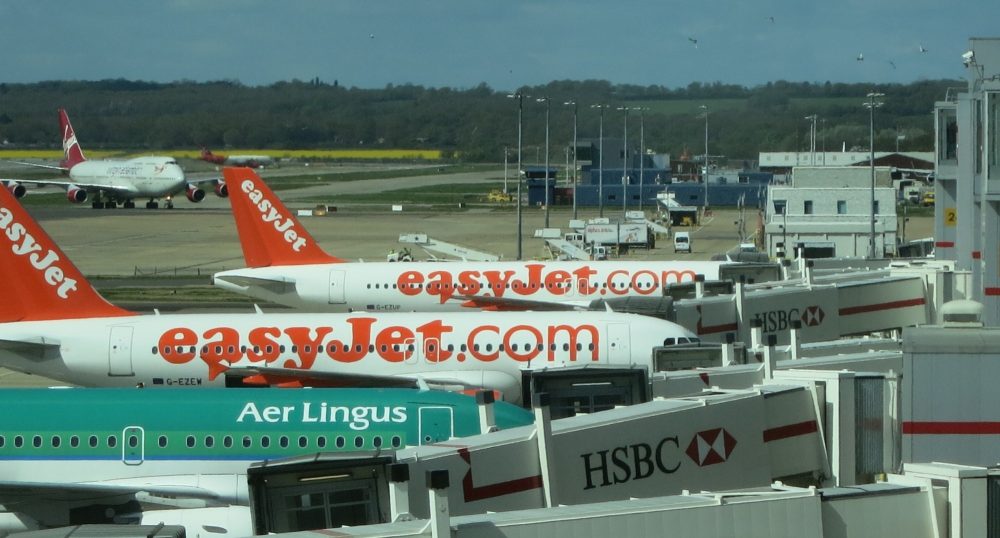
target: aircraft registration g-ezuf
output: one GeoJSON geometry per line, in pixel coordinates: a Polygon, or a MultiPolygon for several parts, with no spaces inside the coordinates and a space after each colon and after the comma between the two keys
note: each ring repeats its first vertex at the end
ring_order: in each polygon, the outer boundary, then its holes
{"type": "Polygon", "coordinates": [[[255,168],[262,168],[266,166],[272,166],[275,162],[273,157],[265,155],[223,155],[215,154],[210,150],[206,148],[202,148],[200,159],[207,162],[220,165],[229,166],[255,168]]]}
{"type": "Polygon", "coordinates": [[[564,310],[585,308],[598,299],[615,307],[615,301],[659,300],[663,286],[670,283],[695,280],[696,275],[704,275],[706,280],[718,279],[721,262],[699,261],[556,261],[458,262],[442,264],[376,262],[352,263],[329,255],[321,249],[310,234],[254,171],[243,168],[227,168],[222,172],[230,191],[230,200],[247,268],[218,272],[213,277],[215,285],[228,290],[292,307],[321,311],[456,311],[473,309],[496,310],[564,310]]]}
{"type": "MultiPolygon", "coordinates": [[[[159,206],[158,199],[165,199],[167,208],[173,207],[173,196],[183,192],[192,203],[204,200],[205,192],[194,183],[187,181],[184,172],[172,156],[148,156],[122,160],[87,160],[78,141],[65,109],[59,109],[60,128],[64,157],[58,166],[43,165],[35,163],[20,163],[26,165],[57,170],[67,175],[69,179],[40,180],[8,178],[0,179],[18,199],[26,194],[25,184],[58,186],[65,189],[68,200],[73,203],[82,203],[91,198],[93,208],[115,208],[119,203],[126,208],[135,208],[135,199],[148,199],[146,209],[154,209],[159,206]]],[[[216,180],[207,180],[199,183],[211,183],[214,187],[214,192],[221,197],[227,196],[227,189],[223,182],[216,180]]]]}
{"type": "MultiPolygon", "coordinates": [[[[0,406],[7,410],[0,419],[0,534],[40,528],[91,523],[159,523],[188,525],[190,536],[205,535],[199,525],[211,525],[210,535],[251,535],[246,470],[252,462],[323,452],[390,449],[427,444],[482,433],[476,399],[466,395],[440,391],[405,389],[159,389],[0,389],[0,406]]],[[[532,423],[532,412],[500,401],[493,408],[495,426],[503,429],[532,423]]]]}
{"type": "Polygon", "coordinates": [[[675,342],[698,341],[694,334],[676,324],[651,317],[602,311],[556,315],[540,312],[387,313],[327,314],[283,313],[138,315],[106,302],[9,192],[0,188],[0,322],[0,366],[85,386],[196,386],[225,384],[225,370],[249,367],[262,374],[323,378],[327,385],[411,386],[421,384],[467,389],[484,388],[499,391],[507,401],[519,401],[523,369],[584,364],[648,365],[653,347],[675,342]]]}

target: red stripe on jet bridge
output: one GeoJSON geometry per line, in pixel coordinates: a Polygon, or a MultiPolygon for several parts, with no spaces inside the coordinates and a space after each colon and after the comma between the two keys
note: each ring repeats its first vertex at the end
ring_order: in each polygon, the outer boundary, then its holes
{"type": "Polygon", "coordinates": [[[1000,296],[1000,288],[996,287],[986,287],[984,290],[985,295],[988,296],[1000,296]]]}
{"type": "Polygon", "coordinates": [[[1000,422],[974,422],[952,421],[908,421],[902,423],[902,433],[912,435],[1000,435],[1000,422]]]}
{"type": "Polygon", "coordinates": [[[838,313],[842,316],[873,312],[901,308],[924,305],[926,301],[923,297],[919,298],[866,305],[862,305],[851,307],[841,308],[838,313]]]}
{"type": "Polygon", "coordinates": [[[701,335],[728,332],[735,332],[738,328],[738,323],[727,324],[712,326],[697,326],[697,334],[701,335]]]}
{"type": "Polygon", "coordinates": [[[972,254],[972,258],[977,260],[980,259],[981,259],[981,251],[973,251],[972,254]]]}
{"type": "Polygon", "coordinates": [[[944,248],[952,248],[956,245],[954,241],[938,241],[934,243],[935,247],[944,248]]]}
{"type": "Polygon", "coordinates": [[[471,466],[464,476],[462,485],[465,502],[472,502],[535,489],[542,488],[542,476],[538,475],[520,478],[507,481],[479,486],[473,484],[471,457],[468,448],[459,448],[458,455],[471,466]]]}
{"type": "Polygon", "coordinates": [[[818,426],[815,420],[810,420],[804,422],[771,428],[763,431],[763,442],[769,442],[814,433],[818,431],[818,426]]]}

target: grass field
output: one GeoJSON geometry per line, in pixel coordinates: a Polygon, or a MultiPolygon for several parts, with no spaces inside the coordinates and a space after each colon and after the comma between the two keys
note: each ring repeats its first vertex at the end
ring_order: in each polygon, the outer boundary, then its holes
{"type": "MultiPolygon", "coordinates": [[[[218,152],[223,155],[238,154],[266,155],[278,159],[284,159],[367,160],[387,161],[396,160],[413,160],[436,161],[441,159],[443,153],[439,150],[413,149],[328,149],[294,150],[244,149],[232,149],[218,152]]],[[[200,157],[200,150],[168,150],[160,152],[122,150],[118,151],[106,150],[88,150],[84,153],[91,159],[99,159],[147,155],[154,153],[165,154],[180,158],[196,159],[200,157]]],[[[62,150],[0,150],[0,159],[22,160],[27,159],[41,159],[60,160],[63,156],[62,150]]]]}

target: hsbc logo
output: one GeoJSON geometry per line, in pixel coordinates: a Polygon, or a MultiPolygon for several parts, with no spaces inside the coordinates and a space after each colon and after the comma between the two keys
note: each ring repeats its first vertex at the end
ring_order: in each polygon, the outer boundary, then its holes
{"type": "Polygon", "coordinates": [[[808,307],[802,312],[801,320],[803,325],[811,327],[820,325],[825,317],[825,312],[817,305],[808,307]]]}
{"type": "Polygon", "coordinates": [[[814,305],[803,309],[793,308],[786,310],[776,310],[761,312],[756,314],[754,320],[760,322],[763,332],[770,333],[789,330],[793,320],[800,320],[805,327],[814,327],[820,325],[825,318],[825,313],[820,306],[814,305]]]}
{"type": "Polygon", "coordinates": [[[724,427],[697,432],[682,452],[678,436],[664,437],[656,443],[640,443],[618,446],[610,449],[581,454],[586,480],[585,490],[620,484],[652,477],[657,473],[667,475],[677,472],[680,468],[685,454],[699,467],[727,462],[738,442],[724,427]]]}
{"type": "Polygon", "coordinates": [[[729,432],[722,428],[711,429],[697,433],[688,445],[685,453],[700,467],[727,462],[737,443],[735,438],[729,432]]]}

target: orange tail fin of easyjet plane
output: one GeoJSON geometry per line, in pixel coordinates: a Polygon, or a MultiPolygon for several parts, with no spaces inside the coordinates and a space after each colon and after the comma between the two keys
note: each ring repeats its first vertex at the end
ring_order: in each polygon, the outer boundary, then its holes
{"type": "Polygon", "coordinates": [[[110,304],[99,294],[45,232],[24,209],[7,189],[0,189],[0,281],[3,288],[3,299],[0,303],[0,322],[29,321],[129,316],[136,314],[110,304]]]}
{"type": "Polygon", "coordinates": [[[344,260],[326,254],[308,232],[280,200],[252,169],[241,167],[226,167],[223,172],[246,263],[250,267],[261,267],[277,265],[299,265],[343,262],[344,260]]]}
{"type": "Polygon", "coordinates": [[[62,144],[64,152],[64,158],[61,165],[66,168],[71,168],[77,164],[87,161],[78,142],[66,111],[60,108],[59,110],[60,130],[62,134],[62,144]]]}

